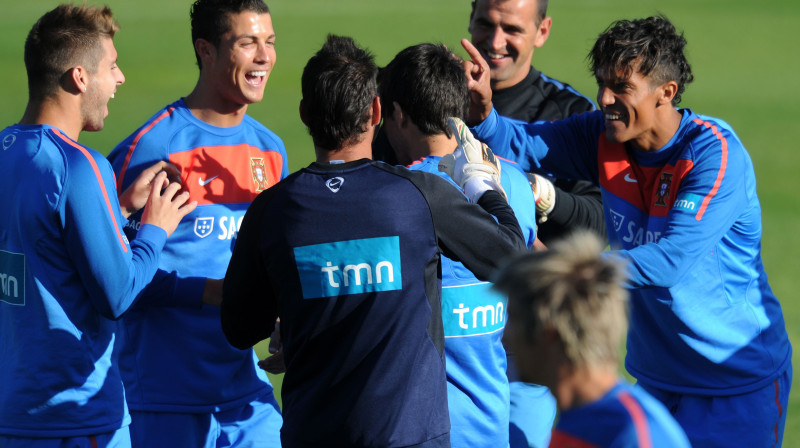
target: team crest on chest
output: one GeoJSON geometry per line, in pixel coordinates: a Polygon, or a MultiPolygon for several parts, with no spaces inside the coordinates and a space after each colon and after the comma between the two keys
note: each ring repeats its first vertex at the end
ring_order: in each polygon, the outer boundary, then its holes
{"type": "Polygon", "coordinates": [[[259,192],[265,190],[269,187],[269,179],[267,178],[267,174],[266,169],[263,158],[251,158],[251,164],[250,162],[252,178],[256,186],[256,191],[259,192]]]}
{"type": "Polygon", "coordinates": [[[670,196],[670,191],[673,174],[665,172],[661,174],[661,175],[656,193],[655,205],[660,206],[667,206],[666,199],[670,196]]]}

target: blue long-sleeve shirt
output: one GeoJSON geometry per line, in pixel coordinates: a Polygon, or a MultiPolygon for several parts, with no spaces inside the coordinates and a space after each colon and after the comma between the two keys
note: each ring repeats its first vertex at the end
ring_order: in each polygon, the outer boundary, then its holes
{"type": "Polygon", "coordinates": [[[551,123],[527,124],[499,117],[495,112],[473,130],[499,155],[516,161],[525,169],[538,165],[561,175],[593,181],[601,187],[612,256],[623,257],[628,263],[632,299],[631,324],[628,337],[626,367],[641,382],[676,392],[717,395],[745,393],[763,387],[784,371],[790,361],[791,350],[780,305],[769,286],[760,255],[761,230],[760,210],[752,161],[728,123],[683,109],[679,130],[662,149],[646,153],[624,144],[610,144],[605,138],[602,112],[588,113],[551,123]]]}
{"type": "Polygon", "coordinates": [[[164,229],[144,224],[137,237],[129,243],[123,232],[124,219],[120,210],[111,167],[102,155],[70,139],[59,129],[45,125],[13,125],[0,132],[0,209],[0,275],[2,290],[0,297],[0,434],[29,437],[66,437],[114,431],[129,423],[123,388],[116,361],[114,321],[129,309],[156,271],[160,253],[167,236],[164,229]]]}

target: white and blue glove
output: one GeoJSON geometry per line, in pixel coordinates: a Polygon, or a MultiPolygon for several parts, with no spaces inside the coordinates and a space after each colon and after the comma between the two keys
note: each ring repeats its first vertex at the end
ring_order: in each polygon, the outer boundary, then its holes
{"type": "Polygon", "coordinates": [[[464,122],[460,118],[451,117],[447,120],[455,135],[458,145],[457,149],[451,154],[445,156],[439,161],[438,169],[447,174],[462,188],[470,201],[475,202],[487,191],[492,190],[499,192],[508,199],[500,183],[501,169],[498,161],[490,149],[486,144],[479,141],[474,137],[464,122]]]}

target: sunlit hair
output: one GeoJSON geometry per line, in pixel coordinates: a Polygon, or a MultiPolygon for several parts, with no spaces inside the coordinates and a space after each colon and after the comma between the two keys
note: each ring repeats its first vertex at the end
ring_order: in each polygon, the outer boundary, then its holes
{"type": "Polygon", "coordinates": [[[547,331],[553,334],[561,345],[566,359],[575,367],[603,364],[616,364],[627,325],[627,292],[623,286],[623,269],[619,261],[601,256],[603,246],[599,239],[591,233],[582,232],[574,234],[549,246],[549,250],[524,254],[510,261],[498,273],[494,287],[509,297],[508,311],[520,323],[525,339],[529,342],[539,341],[547,331]]]}
{"type": "Polygon", "coordinates": [[[657,86],[669,81],[675,81],[679,86],[672,103],[675,107],[681,100],[681,96],[687,84],[693,81],[692,69],[683,52],[687,43],[682,33],[678,33],[672,23],[665,16],[654,16],[643,19],[631,20],[620,20],[613,23],[599,36],[588,56],[591,74],[601,78],[618,78],[627,79],[636,71],[650,79],[651,85],[657,86]]]}
{"type": "Polygon", "coordinates": [[[56,94],[63,76],[73,67],[82,66],[91,73],[96,73],[99,63],[104,55],[103,39],[113,37],[120,27],[107,6],[72,5],[62,4],[45,14],[34,24],[27,37],[25,44],[24,58],[28,77],[29,101],[38,101],[56,94]]]}
{"type": "MultiPolygon", "coordinates": [[[[198,0],[191,6],[190,14],[192,46],[199,39],[203,39],[211,43],[217,49],[223,35],[231,30],[231,15],[246,12],[252,12],[258,14],[270,14],[268,6],[263,0],[198,0]]],[[[198,66],[202,68],[201,60],[195,49],[195,54],[198,66]]]]}
{"type": "Polygon", "coordinates": [[[380,70],[378,77],[378,88],[384,117],[390,116],[395,101],[424,135],[434,135],[443,133],[450,137],[451,131],[447,122],[448,117],[465,118],[469,107],[469,91],[467,85],[467,79],[461,64],[451,51],[441,44],[424,43],[406,48],[396,55],[388,65],[380,70]]]}
{"type": "Polygon", "coordinates": [[[357,45],[350,37],[328,35],[327,40],[319,51],[307,62],[301,78],[302,94],[302,105],[306,124],[315,146],[328,151],[338,150],[346,146],[360,141],[367,130],[372,116],[372,103],[377,95],[376,80],[378,69],[371,54],[357,45]]]}

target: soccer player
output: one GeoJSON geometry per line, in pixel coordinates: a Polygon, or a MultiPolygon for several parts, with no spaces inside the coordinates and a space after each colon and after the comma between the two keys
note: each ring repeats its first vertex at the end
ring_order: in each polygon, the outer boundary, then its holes
{"type": "MultiPolygon", "coordinates": [[[[129,243],[122,230],[124,216],[117,198],[112,169],[101,154],[77,142],[81,131],[101,131],[108,113],[107,103],[125,79],[118,65],[113,38],[119,26],[108,7],[62,5],[44,14],[31,29],[26,40],[24,56],[28,78],[29,100],[21,121],[0,131],[0,207],[4,210],[0,218],[0,360],[0,447],[38,446],[130,447],[129,417],[117,364],[115,321],[132,306],[146,300],[137,300],[142,289],[153,277],[166,239],[175,229],[181,218],[195,208],[177,183],[169,183],[162,163],[147,169],[132,188],[148,192],[139,235],[129,243]]],[[[142,199],[126,190],[127,209],[142,199]]]]}
{"type": "Polygon", "coordinates": [[[547,386],[555,395],[560,413],[550,444],[550,448],[585,447],[607,448],[619,447],[690,448],[685,433],[663,405],[640,388],[632,386],[617,374],[619,353],[627,325],[627,293],[623,286],[623,266],[620,262],[601,256],[602,244],[596,236],[585,231],[574,234],[549,246],[549,250],[521,255],[507,263],[497,276],[495,287],[508,296],[509,316],[504,339],[516,356],[518,372],[523,380],[547,386]]]}
{"type": "Polygon", "coordinates": [[[278,315],[286,369],[282,390],[284,423],[281,434],[284,447],[450,447],[441,299],[441,254],[460,261],[484,281],[504,257],[525,248],[522,232],[496,183],[499,176],[490,151],[484,153],[466,128],[470,140],[452,166],[454,175],[477,206],[442,177],[370,160],[372,139],[382,114],[376,87],[377,68],[371,55],[346,37],[329,36],[325,44],[308,62],[303,72],[300,114],[314,142],[316,161],[258,196],[246,213],[224,283],[222,321],[224,333],[235,347],[246,348],[269,336],[278,315]]]}
{"type": "MultiPolygon", "coordinates": [[[[548,0],[474,0],[472,4],[469,27],[472,42],[489,65],[493,105],[500,115],[528,122],[556,120],[596,109],[592,101],[567,84],[545,75],[531,65],[535,49],[544,45],[549,36],[553,19],[547,15],[548,0]]],[[[533,167],[529,176],[540,197],[537,209],[540,215],[538,237],[545,245],[569,232],[580,228],[589,229],[606,238],[600,189],[586,181],[551,177],[544,171],[533,167]]]]}
{"type": "MultiPolygon", "coordinates": [[[[491,292],[490,283],[479,280],[460,263],[442,256],[442,315],[444,326],[448,403],[451,426],[451,443],[453,447],[507,447],[509,443],[509,388],[506,373],[506,354],[501,341],[505,322],[506,309],[504,297],[491,292]]],[[[448,117],[465,117],[469,104],[469,93],[461,63],[444,45],[421,44],[404,49],[379,73],[378,86],[383,114],[383,128],[399,160],[413,160],[408,169],[438,174],[456,185],[448,175],[438,169],[440,159],[454,151],[457,145],[456,137],[448,126],[448,117]]],[[[528,247],[532,247],[536,235],[535,198],[524,172],[511,162],[501,160],[501,185],[520,224],[528,247]]]]}
{"type": "MultiPolygon", "coordinates": [[[[124,332],[120,365],[132,417],[131,434],[134,447],[193,447],[240,446],[278,447],[282,418],[266,373],[257,367],[255,351],[232,348],[221,331],[219,307],[200,306],[200,297],[216,291],[221,300],[221,281],[217,287],[210,280],[224,277],[238,228],[251,200],[289,173],[284,143],[272,132],[246,114],[249,104],[262,101],[265,85],[276,61],[275,36],[269,9],[262,0],[197,0],[191,7],[192,39],[200,73],[193,92],[160,110],[109,154],[121,189],[125,188],[144,167],[161,160],[178,166],[183,187],[200,205],[179,224],[175,235],[165,247],[160,268],[178,273],[179,281],[167,287],[156,282],[142,293],[149,296],[169,296],[197,305],[193,308],[151,309],[131,312],[120,322],[124,332]]],[[[134,215],[125,229],[132,236],[139,227],[139,215],[134,215]]]]}
{"type": "Polygon", "coordinates": [[[466,63],[472,87],[477,135],[526,168],[536,164],[564,175],[589,179],[601,186],[612,255],[628,260],[632,305],[625,366],[643,388],[665,403],[685,430],[694,446],[780,446],[791,379],[791,349],[781,308],[768,283],[760,255],[761,215],[752,162],[741,141],[725,121],[676,107],[687,84],[694,78],[684,54],[685,39],[665,17],[616,21],[598,37],[588,57],[598,83],[597,101],[602,110],[550,123],[528,124],[501,118],[492,109],[487,65],[467,40],[461,41],[477,64],[466,63]]]}
{"type": "MultiPolygon", "coordinates": [[[[493,105],[501,115],[528,122],[556,120],[596,109],[592,101],[567,84],[549,77],[531,65],[535,49],[543,46],[548,39],[552,25],[552,18],[547,15],[548,0],[476,0],[471,3],[469,30],[472,42],[488,63],[493,105]]],[[[528,175],[531,186],[536,190],[538,222],[537,237],[544,246],[576,229],[589,229],[605,239],[605,227],[600,189],[589,181],[564,178],[553,178],[552,174],[532,166],[528,175]]],[[[547,446],[556,412],[555,399],[546,388],[519,381],[515,372],[513,352],[508,355],[511,396],[510,439],[512,448],[541,448],[547,446]]]]}

